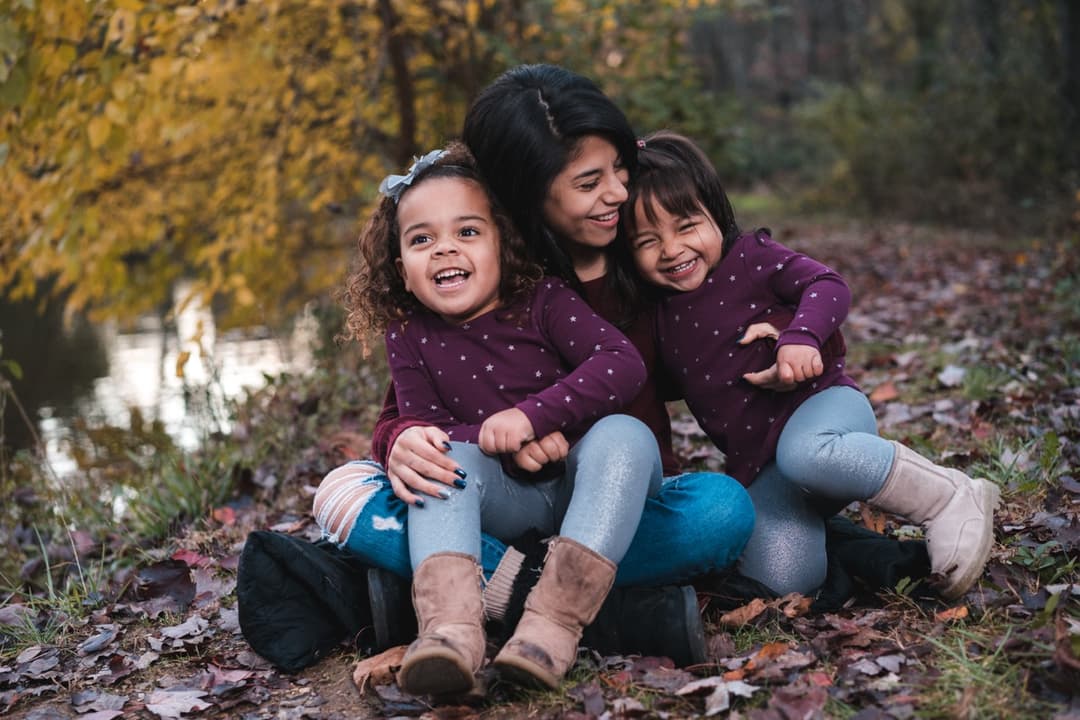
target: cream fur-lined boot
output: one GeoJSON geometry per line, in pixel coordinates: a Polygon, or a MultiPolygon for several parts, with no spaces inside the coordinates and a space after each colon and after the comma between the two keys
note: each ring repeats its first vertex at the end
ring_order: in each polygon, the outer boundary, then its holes
{"type": "Polygon", "coordinates": [[[466,692],[474,687],[474,676],[483,663],[486,644],[483,625],[483,604],[481,592],[481,571],[473,556],[456,552],[435,553],[425,559],[414,573],[412,594],[418,622],[418,637],[408,648],[397,676],[399,688],[412,695],[440,695],[466,692]]]}
{"type": "Polygon", "coordinates": [[[541,576],[526,599],[525,610],[512,637],[495,657],[494,664],[507,679],[529,685],[541,685],[554,689],[576,659],[578,644],[584,627],[593,621],[612,586],[617,566],[605,557],[569,538],[557,537],[551,540],[541,576]]]}
{"type": "Polygon", "coordinates": [[[900,443],[894,442],[895,454],[893,465],[881,490],[866,502],[876,507],[926,525],[926,535],[932,571],[945,578],[946,584],[938,590],[945,599],[956,599],[965,594],[978,579],[988,559],[993,542],[993,514],[999,499],[999,491],[996,485],[984,479],[972,478],[957,470],[939,466],[900,443]]]}

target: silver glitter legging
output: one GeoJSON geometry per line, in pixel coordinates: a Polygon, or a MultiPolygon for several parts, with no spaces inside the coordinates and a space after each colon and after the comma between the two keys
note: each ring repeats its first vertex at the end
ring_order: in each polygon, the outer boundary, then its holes
{"type": "Polygon", "coordinates": [[[409,506],[407,528],[411,563],[414,571],[423,560],[437,552],[456,551],[480,557],[481,530],[501,540],[511,540],[533,527],[548,535],[558,534],[578,541],[617,564],[624,556],[637,530],[646,498],[659,492],[662,479],[662,467],[655,437],[644,423],[627,415],[609,415],[598,421],[571,449],[566,461],[566,472],[560,477],[542,482],[521,481],[506,475],[498,458],[486,455],[474,444],[452,443],[450,454],[467,473],[466,489],[448,488],[448,498],[425,498],[424,508],[409,506]]]}
{"type": "Polygon", "coordinates": [[[762,470],[748,489],[756,512],[755,528],[739,562],[739,572],[763,583],[778,593],[799,592],[809,596],[824,582],[827,568],[825,545],[825,519],[853,501],[869,499],[880,490],[892,466],[894,455],[892,443],[878,436],[875,417],[868,399],[858,390],[848,387],[831,387],[807,399],[788,420],[780,437],[775,461],[762,470]]]}

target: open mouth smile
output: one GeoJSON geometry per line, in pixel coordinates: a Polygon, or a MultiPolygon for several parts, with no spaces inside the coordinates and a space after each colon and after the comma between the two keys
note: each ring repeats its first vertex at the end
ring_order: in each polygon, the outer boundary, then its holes
{"type": "Polygon", "coordinates": [[[471,273],[458,268],[453,268],[437,272],[433,278],[434,282],[437,287],[447,289],[459,286],[465,282],[470,277],[471,273]]]}
{"type": "Polygon", "coordinates": [[[673,276],[681,276],[693,270],[699,261],[695,258],[663,270],[664,273],[673,276]]]}

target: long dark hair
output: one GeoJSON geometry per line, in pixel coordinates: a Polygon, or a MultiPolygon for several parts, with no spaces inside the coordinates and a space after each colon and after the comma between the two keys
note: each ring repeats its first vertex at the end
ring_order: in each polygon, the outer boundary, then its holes
{"type": "MultiPolygon", "coordinates": [[[[506,71],[481,92],[467,113],[462,137],[472,152],[483,175],[547,271],[581,289],[569,255],[545,221],[543,213],[544,202],[553,180],[574,158],[581,141],[588,136],[599,136],[612,143],[632,180],[636,170],[636,138],[626,116],[591,80],[561,67],[550,65],[521,65],[506,71]]],[[[637,305],[636,285],[632,274],[624,264],[610,261],[605,281],[619,302],[620,324],[628,322],[637,305]]],[[[613,246],[608,254],[610,260],[615,250],[613,246]]]]}

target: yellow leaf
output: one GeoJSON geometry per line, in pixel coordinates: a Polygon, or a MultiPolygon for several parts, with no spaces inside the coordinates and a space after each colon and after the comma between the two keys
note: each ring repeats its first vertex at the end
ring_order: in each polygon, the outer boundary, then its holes
{"type": "Polygon", "coordinates": [[[177,378],[184,378],[184,368],[191,356],[191,351],[180,351],[177,357],[175,371],[177,378]]]}
{"type": "Polygon", "coordinates": [[[127,121],[126,112],[115,102],[111,101],[105,104],[104,112],[105,116],[114,124],[119,125],[126,125],[127,121]]]}
{"type": "Polygon", "coordinates": [[[134,85],[129,80],[122,78],[118,78],[113,84],[111,89],[114,98],[119,101],[124,101],[131,95],[134,90],[134,85]]]}
{"type": "Polygon", "coordinates": [[[89,122],[87,128],[90,144],[92,149],[97,149],[103,146],[108,139],[111,126],[109,119],[101,115],[93,117],[89,122]]]}
{"type": "Polygon", "coordinates": [[[476,0],[469,0],[465,6],[465,11],[466,21],[469,26],[476,26],[478,22],[481,8],[480,7],[480,3],[476,0]]]}
{"type": "Polygon", "coordinates": [[[249,307],[255,304],[256,300],[254,293],[247,287],[239,287],[235,292],[235,296],[238,304],[242,307],[249,307]]]}

